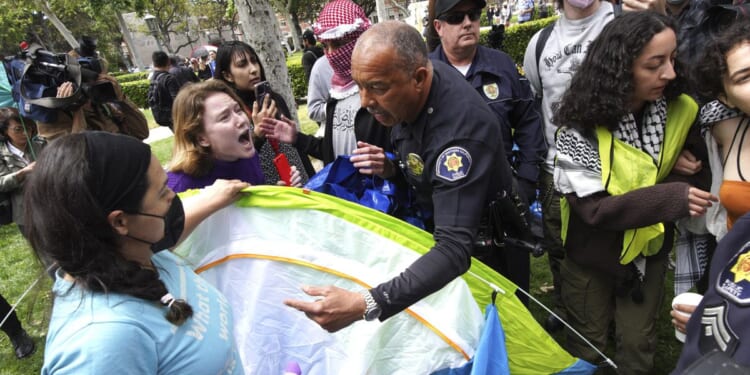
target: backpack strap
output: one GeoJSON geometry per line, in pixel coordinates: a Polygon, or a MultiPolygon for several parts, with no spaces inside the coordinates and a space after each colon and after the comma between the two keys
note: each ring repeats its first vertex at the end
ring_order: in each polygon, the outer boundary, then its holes
{"type": "Polygon", "coordinates": [[[540,92],[539,92],[538,96],[541,97],[543,92],[543,82],[542,82],[539,70],[541,56],[548,40],[554,28],[556,21],[543,28],[540,33],[536,44],[535,49],[537,77],[539,77],[540,92]]]}
{"type": "Polygon", "coordinates": [[[547,42],[555,26],[555,21],[549,25],[543,28],[539,35],[535,49],[535,53],[537,65],[537,71],[539,65],[542,53],[547,42]]]}

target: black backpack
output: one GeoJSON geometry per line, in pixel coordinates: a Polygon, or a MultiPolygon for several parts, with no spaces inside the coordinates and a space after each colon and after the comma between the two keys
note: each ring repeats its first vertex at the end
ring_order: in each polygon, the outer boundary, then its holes
{"type": "Polygon", "coordinates": [[[148,104],[151,109],[153,117],[156,123],[162,126],[171,126],[172,122],[172,115],[171,113],[173,100],[166,85],[166,81],[171,75],[165,72],[157,72],[155,78],[150,82],[147,97],[148,104]]]}

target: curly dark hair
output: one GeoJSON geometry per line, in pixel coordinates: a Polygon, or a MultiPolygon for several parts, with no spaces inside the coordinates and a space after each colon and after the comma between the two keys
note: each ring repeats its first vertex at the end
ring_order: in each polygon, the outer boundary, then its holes
{"type": "MultiPolygon", "coordinates": [[[[85,133],[77,133],[63,137],[48,145],[40,157],[36,167],[25,187],[24,205],[26,210],[25,223],[31,245],[39,259],[53,260],[64,271],[76,279],[76,283],[91,291],[105,293],[111,292],[120,293],[159,303],[162,296],[169,292],[155,270],[143,268],[137,262],[124,258],[121,249],[121,237],[109,223],[105,209],[95,196],[94,191],[97,180],[88,161],[85,133]]],[[[180,299],[170,305],[164,317],[178,326],[192,315],[192,309],[188,303],[180,299]]],[[[147,176],[133,189],[133,195],[143,197],[149,184],[147,176]]],[[[128,212],[139,212],[142,208],[131,206],[117,207],[128,212]]],[[[129,141],[138,142],[133,138],[111,134],[129,141]]]]}
{"type": "Polygon", "coordinates": [[[727,53],[736,46],[744,42],[750,42],[750,21],[734,22],[730,27],[716,37],[716,39],[706,47],[704,54],[693,71],[692,79],[700,94],[708,98],[715,99],[725,94],[724,86],[723,82],[728,73],[727,58],[727,53]]]}
{"type": "MultiPolygon", "coordinates": [[[[623,116],[629,113],[629,103],[634,92],[633,68],[634,62],[654,36],[667,28],[675,30],[675,24],[669,17],[650,11],[640,11],[626,13],[612,20],[591,44],[583,61],[573,77],[569,88],[559,102],[555,104],[553,122],[559,126],[567,126],[581,130],[592,129],[599,125],[606,126],[613,131],[623,116]]],[[[677,96],[682,92],[682,82],[679,82],[679,64],[675,62],[675,69],[678,78],[668,84],[664,93],[668,100],[677,96]]]]}

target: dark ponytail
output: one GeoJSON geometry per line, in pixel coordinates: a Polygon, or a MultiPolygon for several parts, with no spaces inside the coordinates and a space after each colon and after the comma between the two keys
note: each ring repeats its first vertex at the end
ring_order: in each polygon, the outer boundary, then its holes
{"type": "Polygon", "coordinates": [[[192,307],[183,299],[176,299],[169,293],[168,293],[161,297],[160,302],[168,308],[168,311],[165,316],[167,320],[176,325],[182,325],[187,319],[193,315],[192,307]]]}

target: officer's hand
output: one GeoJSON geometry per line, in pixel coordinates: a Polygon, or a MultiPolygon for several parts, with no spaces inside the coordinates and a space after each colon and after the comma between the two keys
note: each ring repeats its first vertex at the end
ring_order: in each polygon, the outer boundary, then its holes
{"type": "Polygon", "coordinates": [[[694,305],[676,304],[670,314],[672,317],[672,323],[675,328],[682,333],[686,333],[686,326],[692,314],[695,310],[697,306],[694,305]]]}
{"type": "Polygon", "coordinates": [[[296,141],[298,132],[297,131],[296,124],[291,120],[282,115],[280,121],[272,117],[264,117],[256,127],[269,138],[278,140],[282,142],[292,144],[296,141]]]}
{"type": "Polygon", "coordinates": [[[314,301],[286,300],[283,302],[288,306],[294,308],[305,313],[306,316],[317,323],[324,329],[330,332],[335,332],[350,325],[354,322],[362,318],[366,310],[366,304],[361,294],[332,286],[319,287],[313,286],[306,286],[301,289],[310,296],[318,296],[323,297],[314,301]]]}
{"type": "Polygon", "coordinates": [[[682,150],[671,172],[686,176],[691,176],[701,171],[702,167],[702,162],[695,157],[689,150],[682,150]]]}
{"type": "Polygon", "coordinates": [[[392,177],[395,173],[395,168],[392,162],[387,158],[383,149],[377,146],[371,145],[365,142],[358,141],[357,144],[358,148],[353,151],[353,155],[350,159],[354,167],[358,169],[361,174],[376,175],[385,178],[392,177]]]}

